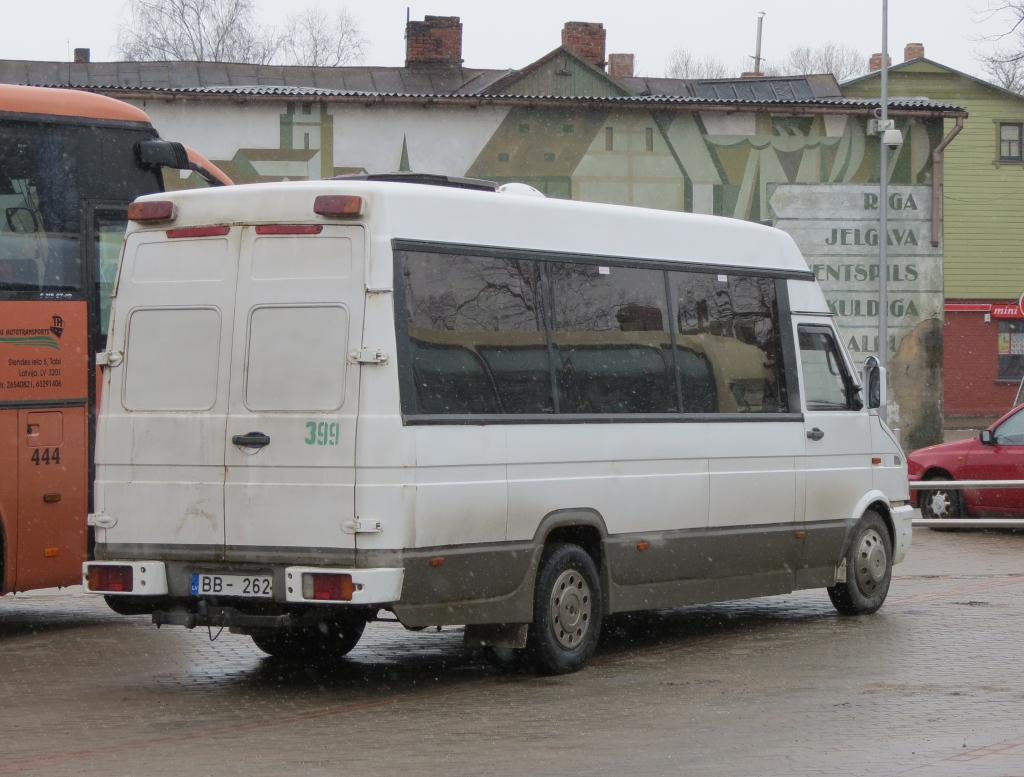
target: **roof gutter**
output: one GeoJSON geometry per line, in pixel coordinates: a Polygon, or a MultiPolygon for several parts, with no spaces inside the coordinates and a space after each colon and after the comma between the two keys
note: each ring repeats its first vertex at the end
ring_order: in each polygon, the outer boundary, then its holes
{"type": "MultiPolygon", "coordinates": [[[[597,109],[626,109],[724,112],[728,113],[766,111],[782,115],[835,115],[872,116],[877,106],[869,105],[846,106],[842,105],[759,102],[716,102],[652,100],[548,98],[531,96],[461,96],[365,95],[293,94],[235,94],[228,92],[179,92],[133,89],[114,89],[92,88],[97,92],[122,99],[173,101],[185,100],[247,103],[316,102],[357,104],[366,107],[381,105],[412,105],[422,107],[522,107],[533,108],[557,106],[597,109]]],[[[890,108],[889,113],[894,116],[953,119],[965,117],[966,113],[959,109],[916,107],[890,108]]]]}
{"type": "Polygon", "coordinates": [[[931,213],[931,247],[939,247],[939,218],[941,202],[941,192],[944,175],[944,150],[963,128],[965,116],[956,117],[956,124],[934,150],[932,154],[932,160],[933,166],[932,170],[931,213]]]}

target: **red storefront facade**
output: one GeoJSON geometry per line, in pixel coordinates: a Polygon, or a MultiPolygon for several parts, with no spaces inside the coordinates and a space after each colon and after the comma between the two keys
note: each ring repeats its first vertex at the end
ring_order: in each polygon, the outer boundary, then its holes
{"type": "Polygon", "coordinates": [[[947,417],[966,416],[1000,416],[1012,407],[1024,370],[1024,313],[1017,301],[998,302],[971,300],[947,300],[945,304],[944,371],[944,413],[947,417]]]}

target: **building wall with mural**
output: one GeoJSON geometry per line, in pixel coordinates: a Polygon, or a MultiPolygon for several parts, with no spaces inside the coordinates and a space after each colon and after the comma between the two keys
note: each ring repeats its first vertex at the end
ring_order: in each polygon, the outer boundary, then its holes
{"type": "MultiPolygon", "coordinates": [[[[878,141],[866,134],[867,114],[773,115],[769,110],[639,110],[634,106],[593,108],[552,105],[442,107],[370,105],[313,100],[249,101],[135,100],[151,116],[161,134],[200,149],[239,183],[329,177],[346,173],[408,171],[529,183],[549,196],[718,215],[774,223],[794,236],[819,280],[854,357],[859,360],[876,351],[878,252],[877,209],[878,141]]],[[[888,237],[891,265],[889,321],[893,361],[912,365],[891,386],[892,414],[909,448],[937,441],[941,438],[941,334],[943,312],[942,249],[930,246],[931,151],[942,138],[942,119],[899,118],[906,140],[892,163],[893,214],[888,237]]]]}

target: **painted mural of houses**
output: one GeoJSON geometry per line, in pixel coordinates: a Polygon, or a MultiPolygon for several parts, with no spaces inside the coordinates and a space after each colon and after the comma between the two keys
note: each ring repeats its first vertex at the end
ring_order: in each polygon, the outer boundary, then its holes
{"type": "MultiPolygon", "coordinates": [[[[822,285],[852,350],[863,356],[873,351],[879,311],[869,303],[873,277],[877,297],[877,213],[865,206],[878,183],[878,141],[865,131],[878,100],[845,98],[831,75],[703,81],[646,78],[634,75],[630,55],[605,55],[605,29],[598,23],[568,22],[562,31],[562,46],[518,70],[480,70],[462,66],[460,21],[453,17],[427,17],[406,27],[407,59],[404,67],[299,68],[211,63],[33,63],[0,61],[0,82],[65,84],[98,91],[143,107],[163,135],[194,146],[240,182],[329,177],[350,172],[380,173],[400,170],[528,183],[550,196],[772,221],[795,237],[822,285]]],[[[903,227],[890,253],[916,268],[891,279],[891,297],[903,302],[888,312],[893,354],[942,324],[942,247],[931,243],[942,227],[929,213],[932,152],[943,138],[943,120],[965,116],[957,105],[914,98],[891,101],[890,111],[907,138],[894,163],[893,186],[922,206],[903,227]]],[[[936,441],[942,430],[935,422],[941,391],[918,392],[894,391],[893,415],[910,445],[936,441]]],[[[939,370],[931,353],[909,348],[921,370],[939,370]]]]}

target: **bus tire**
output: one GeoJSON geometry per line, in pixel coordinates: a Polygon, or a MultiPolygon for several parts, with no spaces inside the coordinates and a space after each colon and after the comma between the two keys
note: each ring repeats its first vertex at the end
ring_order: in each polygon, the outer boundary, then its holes
{"type": "Polygon", "coordinates": [[[282,658],[321,658],[325,659],[340,658],[348,654],[358,644],[366,625],[365,620],[350,620],[352,621],[320,622],[313,625],[290,630],[284,630],[267,634],[254,634],[250,637],[258,648],[269,655],[282,658]]]}
{"type": "Polygon", "coordinates": [[[599,575],[593,559],[582,547],[570,543],[558,543],[547,546],[542,557],[534,593],[534,612],[527,642],[527,651],[537,671],[549,674],[564,674],[580,670],[595,651],[602,623],[603,599],[599,575]]]}
{"type": "Polygon", "coordinates": [[[867,510],[855,527],[845,555],[847,580],[827,588],[828,595],[835,609],[842,615],[861,615],[875,613],[884,603],[890,586],[892,569],[892,541],[887,527],[881,516],[874,510],[867,510]]]}

